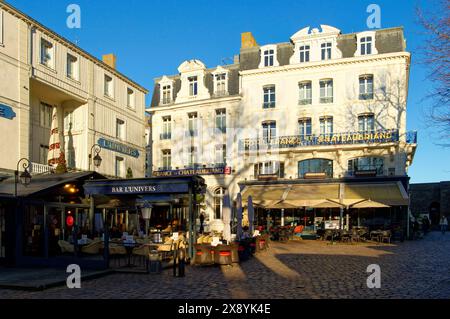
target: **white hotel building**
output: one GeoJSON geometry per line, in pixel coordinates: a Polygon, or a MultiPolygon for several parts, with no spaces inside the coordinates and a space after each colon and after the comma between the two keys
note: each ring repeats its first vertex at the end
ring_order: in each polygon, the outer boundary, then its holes
{"type": "Polygon", "coordinates": [[[0,136],[0,148],[2,152],[0,159],[0,175],[10,175],[15,170],[19,159],[26,158],[32,162],[32,174],[48,171],[47,159],[53,108],[57,109],[58,124],[61,137],[61,149],[64,150],[68,168],[72,170],[94,170],[107,176],[125,177],[127,171],[131,171],[134,177],[143,177],[145,173],[146,144],[145,139],[145,97],[147,90],[116,70],[116,59],[114,55],[105,55],[101,61],[33,19],[6,3],[0,1],[0,136]],[[100,144],[102,161],[100,167],[95,168],[89,158],[93,144],[100,144]]]}
{"type": "Polygon", "coordinates": [[[406,117],[410,58],[402,28],[395,28],[346,34],[331,26],[321,25],[320,29],[306,27],[293,35],[287,43],[258,45],[250,33],[243,33],[240,53],[233,64],[208,69],[200,60],[188,60],[178,67],[179,75],[156,78],[151,107],[153,140],[153,175],[178,175],[198,173],[205,178],[208,188],[203,209],[210,227],[220,229],[222,216],[222,197],[227,189],[233,201],[240,191],[245,202],[250,194],[255,205],[262,209],[262,219],[270,208],[282,224],[286,222],[284,209],[309,209],[324,202],[337,202],[348,212],[354,203],[370,199],[390,206],[389,213],[394,221],[404,223],[408,204],[408,182],[407,169],[412,163],[416,147],[416,133],[406,131],[406,117]]]}

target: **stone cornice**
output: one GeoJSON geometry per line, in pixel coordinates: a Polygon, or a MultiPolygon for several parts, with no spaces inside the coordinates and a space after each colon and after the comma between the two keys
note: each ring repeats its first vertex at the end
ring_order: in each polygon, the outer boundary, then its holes
{"type": "Polygon", "coordinates": [[[146,112],[153,113],[161,111],[175,110],[181,108],[197,106],[209,105],[212,104],[226,102],[234,102],[239,101],[243,98],[242,97],[241,95],[235,95],[231,96],[227,96],[218,98],[214,98],[198,100],[190,102],[176,103],[170,105],[164,106],[157,106],[149,108],[146,109],[146,112]]]}
{"type": "Polygon", "coordinates": [[[408,52],[396,52],[394,53],[380,54],[356,57],[338,59],[325,61],[311,62],[287,65],[276,67],[272,67],[268,68],[247,70],[239,72],[240,76],[251,76],[262,75],[292,71],[326,68],[331,67],[365,63],[370,62],[376,62],[393,60],[400,59],[406,59],[407,64],[411,63],[410,62],[410,58],[411,54],[408,52]]]}

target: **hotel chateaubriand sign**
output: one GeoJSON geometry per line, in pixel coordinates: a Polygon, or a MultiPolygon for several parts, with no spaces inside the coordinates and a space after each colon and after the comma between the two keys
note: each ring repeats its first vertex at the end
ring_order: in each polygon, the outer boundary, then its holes
{"type": "Polygon", "coordinates": [[[187,169],[175,170],[155,171],[153,172],[153,176],[157,177],[161,177],[166,176],[164,177],[173,176],[181,176],[204,175],[220,175],[222,174],[227,175],[231,174],[231,167],[226,166],[226,167],[204,168],[187,169]]]}
{"type": "Polygon", "coordinates": [[[362,144],[366,143],[370,144],[377,143],[382,143],[397,142],[399,138],[398,130],[383,130],[385,131],[365,132],[339,133],[314,136],[316,135],[304,136],[284,136],[273,138],[269,140],[263,138],[245,139],[239,141],[239,150],[241,151],[254,149],[273,148],[292,148],[304,146],[321,145],[332,145],[355,144],[362,144]]]}

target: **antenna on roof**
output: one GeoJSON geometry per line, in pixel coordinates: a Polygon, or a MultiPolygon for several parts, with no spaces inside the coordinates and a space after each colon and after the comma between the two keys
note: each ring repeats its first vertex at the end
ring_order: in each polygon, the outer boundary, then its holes
{"type": "Polygon", "coordinates": [[[232,57],[225,57],[227,58],[223,58],[222,61],[221,59],[222,65],[233,64],[234,62],[234,58],[232,57]]]}

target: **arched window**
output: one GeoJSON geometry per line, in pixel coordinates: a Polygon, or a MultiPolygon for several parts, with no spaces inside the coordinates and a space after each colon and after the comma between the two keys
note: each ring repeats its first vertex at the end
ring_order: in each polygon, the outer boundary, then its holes
{"type": "Polygon", "coordinates": [[[215,219],[222,219],[223,202],[223,198],[225,193],[225,188],[221,187],[219,187],[214,190],[214,215],[215,219]]]}
{"type": "Polygon", "coordinates": [[[384,158],[380,157],[358,157],[360,158],[355,158],[348,161],[348,174],[351,176],[356,176],[361,175],[365,176],[370,175],[383,175],[384,171],[384,158]]]}
{"type": "Polygon", "coordinates": [[[333,161],[326,159],[307,159],[309,160],[299,161],[298,164],[298,178],[305,178],[324,177],[333,178],[333,161]]]}

